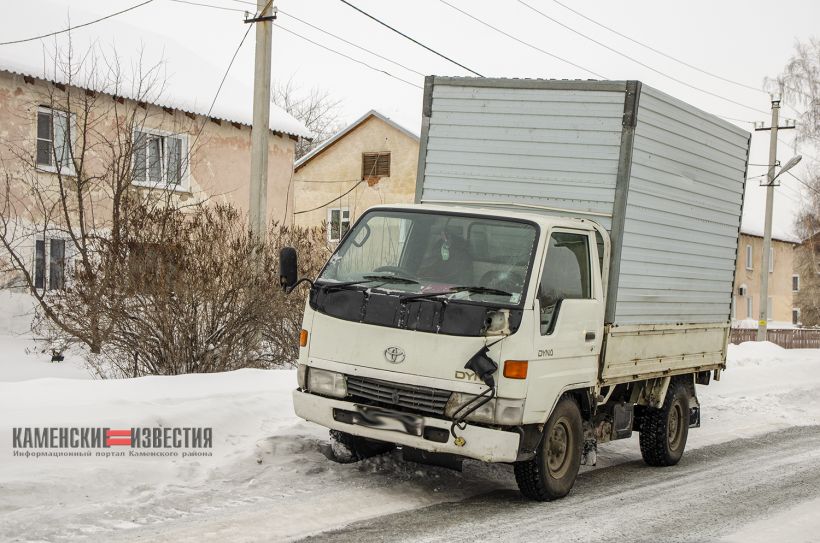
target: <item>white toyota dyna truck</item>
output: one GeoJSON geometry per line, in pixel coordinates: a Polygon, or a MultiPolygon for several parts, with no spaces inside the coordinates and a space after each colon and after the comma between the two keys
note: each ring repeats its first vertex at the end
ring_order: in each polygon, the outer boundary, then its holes
{"type": "Polygon", "coordinates": [[[374,206],[358,217],[316,279],[298,278],[296,252],[286,247],[280,256],[280,282],[287,292],[303,282],[311,285],[299,342],[298,387],[293,394],[296,415],[331,429],[337,459],[356,460],[399,447],[409,459],[460,465],[462,458],[511,463],[522,494],[537,501],[561,498],[571,490],[581,464],[594,464],[598,444],[639,434],[640,453],[650,466],[671,466],[681,460],[689,429],[701,424],[696,385],[708,385],[725,367],[735,265],[750,134],[718,118],[637,81],[538,80],[438,77],[426,78],[415,204],[374,206]]]}

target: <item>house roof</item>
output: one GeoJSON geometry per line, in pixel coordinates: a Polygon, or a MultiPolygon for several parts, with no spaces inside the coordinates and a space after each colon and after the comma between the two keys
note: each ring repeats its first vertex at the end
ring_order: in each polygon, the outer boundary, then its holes
{"type": "MultiPolygon", "coordinates": [[[[801,244],[799,237],[782,232],[777,232],[773,230],[771,238],[775,240],[795,244],[801,244]]],[[[764,231],[762,227],[749,226],[745,224],[741,227],[740,233],[746,235],[763,238],[764,236],[764,231]]]]}
{"type": "MultiPolygon", "coordinates": [[[[215,90],[202,90],[205,86],[201,79],[191,76],[190,72],[198,70],[189,69],[187,73],[164,82],[162,92],[157,94],[156,98],[146,102],[158,106],[250,126],[253,118],[252,103],[252,90],[235,80],[224,90],[210,112],[209,111],[215,90]]],[[[105,78],[96,73],[80,70],[71,76],[71,81],[59,70],[43,62],[42,58],[38,61],[34,59],[34,55],[4,55],[0,52],[0,71],[73,86],[111,95],[110,85],[99,83],[105,78]]],[[[299,137],[312,138],[313,134],[304,124],[276,105],[271,103],[269,128],[273,131],[299,137]]],[[[139,94],[133,90],[134,84],[126,82],[117,89],[116,94],[127,99],[135,99],[139,94]]]]}
{"type": "Polygon", "coordinates": [[[417,142],[419,141],[419,136],[379,112],[375,110],[370,110],[355,121],[312,150],[295,162],[295,169],[298,170],[311,160],[340,140],[371,117],[375,117],[386,123],[417,142]]]}

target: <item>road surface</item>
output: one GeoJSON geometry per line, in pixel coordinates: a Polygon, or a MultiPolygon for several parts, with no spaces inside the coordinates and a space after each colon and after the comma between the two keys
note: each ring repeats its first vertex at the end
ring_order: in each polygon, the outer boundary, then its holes
{"type": "MultiPolygon", "coordinates": [[[[630,541],[634,542],[709,541],[752,541],[758,533],[763,541],[788,531],[792,534],[790,541],[820,541],[820,525],[816,513],[820,500],[820,427],[804,425],[747,439],[739,439],[686,452],[679,465],[671,468],[650,468],[638,460],[582,473],[569,497],[551,504],[528,502],[512,490],[498,490],[458,502],[442,504],[358,522],[339,530],[318,534],[305,541],[339,542],[414,541],[436,542],[467,541],[630,541]]],[[[355,504],[339,504],[339,507],[355,507],[355,504]]]]}

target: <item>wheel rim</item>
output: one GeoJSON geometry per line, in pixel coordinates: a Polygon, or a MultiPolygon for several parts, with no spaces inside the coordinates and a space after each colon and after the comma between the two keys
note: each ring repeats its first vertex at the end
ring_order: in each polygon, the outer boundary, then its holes
{"type": "Polygon", "coordinates": [[[667,437],[670,450],[677,450],[680,446],[682,440],[684,425],[683,409],[679,402],[675,402],[670,410],[667,428],[667,437]]]}
{"type": "Polygon", "coordinates": [[[552,429],[547,442],[547,466],[551,474],[556,478],[561,478],[565,475],[569,467],[570,449],[570,431],[568,421],[564,418],[558,420],[552,429]]]}

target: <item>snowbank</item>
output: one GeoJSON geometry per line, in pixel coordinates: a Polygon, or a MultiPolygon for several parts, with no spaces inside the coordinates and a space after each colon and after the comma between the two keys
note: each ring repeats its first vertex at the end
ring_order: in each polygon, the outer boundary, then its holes
{"type": "MultiPolygon", "coordinates": [[[[84,538],[182,540],[195,536],[215,541],[236,540],[239,531],[248,539],[285,540],[343,525],[357,520],[463,498],[492,490],[516,488],[510,466],[466,462],[463,474],[404,462],[397,453],[350,465],[331,464],[322,454],[328,431],[294,417],[290,394],[295,385],[294,370],[244,370],[228,373],[100,381],[45,378],[2,383],[8,364],[0,364],[0,540],[72,540],[84,538]],[[177,427],[203,426],[213,428],[214,443],[211,457],[32,458],[13,457],[11,450],[12,428],[29,426],[177,427]],[[208,533],[198,533],[204,522],[208,533]]],[[[770,343],[730,346],[728,367],[720,381],[698,389],[702,408],[702,428],[690,432],[689,449],[796,425],[820,424],[820,350],[784,350],[770,343]]],[[[636,438],[600,446],[599,467],[640,458],[636,438]]]]}

